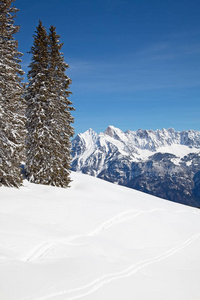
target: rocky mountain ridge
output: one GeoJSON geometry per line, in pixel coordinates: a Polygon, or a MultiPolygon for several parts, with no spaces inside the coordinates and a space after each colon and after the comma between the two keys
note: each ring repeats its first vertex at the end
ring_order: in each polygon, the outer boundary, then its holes
{"type": "Polygon", "coordinates": [[[91,129],[82,134],[78,134],[72,141],[72,170],[78,171],[122,185],[148,193],[173,201],[189,205],[200,207],[200,173],[200,132],[193,130],[177,132],[173,129],[151,130],[146,130],[128,131],[124,132],[117,128],[109,126],[104,133],[98,134],[91,129]]]}

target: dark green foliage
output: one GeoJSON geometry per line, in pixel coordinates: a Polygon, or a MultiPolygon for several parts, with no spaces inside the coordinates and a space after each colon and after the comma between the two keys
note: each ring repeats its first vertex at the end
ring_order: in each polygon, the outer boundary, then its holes
{"type": "Polygon", "coordinates": [[[30,70],[28,74],[29,82],[26,97],[28,107],[27,110],[27,128],[28,134],[26,143],[27,147],[27,157],[26,170],[29,180],[36,183],[67,187],[70,181],[69,175],[70,173],[70,152],[71,146],[70,139],[73,135],[73,129],[71,126],[73,119],[70,112],[72,110],[71,103],[68,99],[70,92],[68,88],[71,81],[65,73],[68,66],[64,61],[64,57],[60,51],[62,44],[59,44],[59,37],[56,33],[53,25],[48,36],[45,29],[40,21],[35,34],[33,46],[31,49],[32,59],[30,66],[30,70]]]}
{"type": "Polygon", "coordinates": [[[14,7],[11,7],[13,0],[2,0],[0,3],[0,185],[11,186],[17,187],[21,185],[22,179],[19,167],[23,158],[24,138],[25,134],[24,125],[25,120],[24,115],[24,107],[22,93],[23,95],[23,87],[21,83],[23,72],[19,64],[21,62],[20,58],[22,54],[18,52],[18,44],[13,35],[19,31],[19,26],[14,26],[14,18],[18,10],[14,7]]]}

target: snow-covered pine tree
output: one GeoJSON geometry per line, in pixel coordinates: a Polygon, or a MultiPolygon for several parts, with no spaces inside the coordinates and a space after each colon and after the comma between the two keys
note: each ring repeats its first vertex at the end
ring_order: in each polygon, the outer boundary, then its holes
{"type": "Polygon", "coordinates": [[[26,115],[27,119],[26,126],[27,130],[26,147],[26,171],[28,179],[32,182],[39,183],[48,184],[48,174],[49,166],[47,162],[50,156],[49,147],[49,140],[50,130],[48,124],[48,113],[50,101],[49,88],[49,78],[48,69],[49,63],[48,40],[48,35],[40,20],[35,32],[33,45],[31,48],[32,60],[29,66],[30,69],[28,75],[29,82],[25,96],[27,107],[26,115]]]}
{"type": "Polygon", "coordinates": [[[52,177],[58,186],[67,187],[70,182],[70,168],[71,158],[70,154],[71,150],[71,144],[70,139],[74,134],[74,130],[71,124],[74,122],[74,118],[72,117],[71,112],[75,109],[72,107],[72,103],[68,98],[71,93],[69,90],[69,86],[72,80],[66,75],[66,71],[70,66],[65,62],[64,57],[62,52],[60,52],[63,45],[59,40],[60,36],[56,34],[56,28],[53,26],[51,26],[49,32],[50,60],[49,71],[51,83],[51,90],[53,110],[52,109],[53,123],[52,125],[54,128],[56,143],[56,159],[54,165],[52,177]]]}
{"type": "Polygon", "coordinates": [[[61,47],[58,43],[57,35],[55,41],[51,34],[48,36],[45,29],[40,21],[35,34],[33,47],[31,49],[32,57],[32,61],[30,65],[30,70],[28,74],[29,82],[26,98],[28,107],[27,110],[27,129],[28,133],[27,140],[27,159],[26,170],[29,180],[32,182],[57,186],[67,187],[70,181],[69,175],[70,171],[70,138],[73,134],[73,130],[70,124],[74,121],[69,111],[74,109],[70,107],[71,103],[67,98],[69,94],[68,87],[71,80],[65,75],[65,71],[68,66],[64,61],[62,54],[59,51],[61,47]]]}
{"type": "Polygon", "coordinates": [[[19,31],[19,26],[14,25],[14,18],[18,10],[17,8],[11,6],[14,0],[0,0],[0,185],[19,187],[23,181],[20,172],[20,165],[23,158],[24,139],[25,131],[24,125],[25,121],[23,110],[24,106],[22,97],[23,93],[22,78],[23,72],[20,66],[20,58],[22,55],[18,50],[18,42],[14,39],[13,35],[19,31]]]}

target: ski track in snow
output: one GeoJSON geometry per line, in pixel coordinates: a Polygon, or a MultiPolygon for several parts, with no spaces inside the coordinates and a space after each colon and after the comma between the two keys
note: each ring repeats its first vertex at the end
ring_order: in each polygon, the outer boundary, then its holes
{"type": "Polygon", "coordinates": [[[148,214],[154,212],[164,210],[162,209],[154,209],[147,211],[131,210],[125,211],[108,220],[105,222],[100,226],[96,229],[87,235],[90,236],[95,236],[99,234],[103,231],[114,225],[116,225],[123,222],[134,219],[139,216],[143,214],[148,214]]]}
{"type": "Polygon", "coordinates": [[[23,261],[28,262],[33,261],[33,260],[38,258],[44,253],[51,247],[56,244],[54,243],[56,242],[45,242],[41,244],[33,249],[28,255],[29,256],[24,257],[23,260],[23,261]]]}
{"type": "Polygon", "coordinates": [[[195,234],[195,235],[188,239],[183,243],[153,258],[147,259],[144,260],[132,265],[126,269],[120,272],[108,274],[102,276],[89,283],[88,284],[81,287],[69,290],[65,290],[57,292],[44,296],[37,298],[33,299],[36,300],[45,300],[50,299],[55,297],[64,296],[66,300],[72,300],[79,299],[88,295],[94,292],[100,288],[104,285],[109,283],[112,281],[131,276],[143,268],[144,268],[151,264],[156,263],[165,259],[190,245],[191,243],[200,237],[200,233],[195,234]]]}
{"type": "Polygon", "coordinates": [[[94,230],[89,233],[78,235],[71,236],[67,238],[61,239],[56,242],[55,241],[42,243],[38,246],[33,249],[27,256],[23,258],[23,261],[27,262],[31,262],[38,259],[48,251],[55,247],[56,245],[61,244],[67,244],[77,239],[85,237],[93,237],[98,235],[102,232],[109,228],[113,226],[127,221],[132,220],[143,214],[148,214],[159,211],[161,211],[164,209],[153,209],[148,211],[132,210],[128,210],[116,215],[116,216],[106,221],[101,225],[94,230]]]}

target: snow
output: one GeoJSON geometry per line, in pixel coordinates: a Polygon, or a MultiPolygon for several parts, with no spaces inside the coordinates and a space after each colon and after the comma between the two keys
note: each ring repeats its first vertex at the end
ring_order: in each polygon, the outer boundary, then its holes
{"type": "MultiPolygon", "coordinates": [[[[97,162],[99,158],[99,153],[103,153],[105,158],[107,153],[116,151],[126,158],[130,159],[130,161],[135,162],[144,161],[149,159],[149,157],[159,152],[172,154],[177,157],[175,164],[179,165],[181,158],[191,153],[199,153],[199,144],[200,132],[191,130],[187,131],[177,132],[173,129],[165,129],[153,131],[154,130],[146,130],[128,131],[124,132],[113,126],[108,126],[105,132],[98,134],[91,129],[90,129],[83,133],[78,135],[80,140],[78,144],[72,141],[74,153],[73,160],[77,160],[76,161],[79,172],[84,165],[90,166],[95,158],[97,162]],[[76,152],[76,146],[80,146],[78,149],[78,155],[76,152]]],[[[96,174],[101,173],[102,169],[99,167],[96,174]]],[[[106,165],[106,161],[102,161],[101,165],[106,165]]],[[[76,141],[75,137],[74,141],[76,141]]]]}
{"type": "MultiPolygon", "coordinates": [[[[167,153],[175,155],[178,158],[171,159],[175,164],[179,165],[181,158],[191,153],[199,153],[200,150],[197,148],[191,148],[185,145],[177,144],[171,144],[173,145],[162,146],[164,147],[159,147],[156,151],[156,153],[162,153],[167,153]]],[[[138,155],[135,155],[135,159],[132,160],[134,161],[143,160],[148,160],[150,156],[152,156],[155,152],[152,153],[152,151],[144,149],[138,149],[138,155]]],[[[190,164],[192,163],[191,161],[190,164]]],[[[187,165],[189,165],[188,163],[187,165]]]]}
{"type": "Polygon", "coordinates": [[[89,156],[95,151],[95,145],[94,145],[96,141],[97,135],[92,129],[87,130],[84,134],[79,134],[79,136],[84,142],[85,150],[84,154],[82,158],[82,163],[84,163],[89,156]]]}
{"type": "Polygon", "coordinates": [[[197,148],[189,148],[188,146],[184,145],[172,144],[172,145],[164,147],[160,147],[158,150],[158,152],[164,153],[168,153],[173,154],[178,157],[182,158],[187,155],[191,153],[199,153],[200,150],[197,148]]]}
{"type": "Polygon", "coordinates": [[[136,299],[141,300],[178,300],[199,300],[200,254],[200,210],[164,200],[130,189],[79,173],[72,173],[72,179],[71,188],[66,189],[34,184],[25,181],[24,186],[19,189],[0,187],[0,294],[2,300],[66,300],[70,299],[95,300],[119,300],[123,299],[130,300],[136,299]]]}

